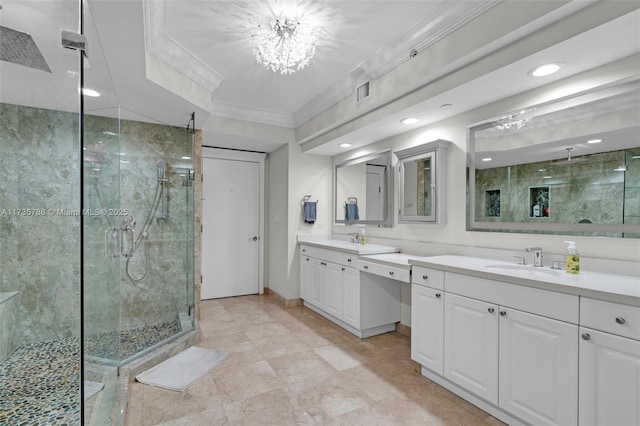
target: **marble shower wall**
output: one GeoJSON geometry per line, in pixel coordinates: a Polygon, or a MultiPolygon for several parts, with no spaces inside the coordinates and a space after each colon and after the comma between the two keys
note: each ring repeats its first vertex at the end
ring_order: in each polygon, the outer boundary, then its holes
{"type": "Polygon", "coordinates": [[[476,170],[476,219],[483,221],[516,222],[578,223],[585,220],[601,224],[616,224],[625,223],[640,223],[640,159],[634,158],[640,154],[640,149],[626,150],[585,156],[589,160],[566,165],[556,165],[551,162],[542,162],[480,170],[476,170]],[[535,202],[531,198],[532,188],[544,188],[548,186],[549,217],[533,217],[532,206],[535,202]],[[498,192],[500,199],[500,216],[491,216],[498,192]],[[626,161],[627,172],[616,170],[626,161]]]}
{"type": "MultiPolygon", "coordinates": [[[[15,333],[20,344],[44,341],[80,335],[80,172],[84,180],[84,207],[97,214],[84,214],[85,330],[88,334],[109,332],[176,320],[179,313],[186,313],[193,297],[193,186],[183,186],[194,162],[180,157],[193,157],[192,135],[183,128],[85,115],[85,146],[83,171],[79,170],[78,114],[4,104],[0,104],[0,253],[0,292],[19,292],[19,314],[15,333]],[[157,184],[157,162],[160,158],[167,162],[169,206],[167,218],[153,217],[148,242],[150,265],[148,276],[139,282],[128,279],[123,258],[107,259],[104,254],[104,234],[107,229],[118,226],[124,211],[134,216],[139,231],[150,211],[157,184]],[[29,213],[17,209],[35,209],[29,213]]],[[[130,262],[130,273],[137,278],[144,272],[144,250],[141,246],[130,262]]]]}
{"type": "Polygon", "coordinates": [[[51,340],[79,335],[80,319],[80,246],[79,242],[80,218],[76,215],[65,215],[64,212],[78,212],[80,195],[78,114],[4,104],[0,105],[0,292],[19,292],[18,322],[14,333],[20,344],[51,340]]]}

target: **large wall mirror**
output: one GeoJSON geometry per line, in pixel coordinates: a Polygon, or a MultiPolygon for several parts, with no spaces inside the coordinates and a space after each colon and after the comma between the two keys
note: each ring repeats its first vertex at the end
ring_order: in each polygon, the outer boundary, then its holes
{"type": "Polygon", "coordinates": [[[636,78],[622,81],[545,104],[532,106],[471,127],[468,136],[468,226],[469,230],[539,233],[559,233],[574,235],[640,238],[640,79],[636,78]]]}
{"type": "Polygon", "coordinates": [[[372,154],[336,164],[334,170],[334,219],[336,223],[357,224],[367,224],[383,226],[392,226],[393,177],[392,168],[392,155],[390,149],[382,152],[372,154]]]}
{"type": "Polygon", "coordinates": [[[446,177],[447,155],[448,148],[451,142],[442,140],[438,140],[426,144],[396,152],[399,161],[398,166],[400,179],[399,184],[399,223],[446,223],[446,177]]]}

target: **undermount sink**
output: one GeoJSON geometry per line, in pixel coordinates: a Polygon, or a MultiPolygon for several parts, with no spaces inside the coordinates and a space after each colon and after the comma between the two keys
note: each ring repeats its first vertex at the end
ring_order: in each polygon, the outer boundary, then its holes
{"type": "Polygon", "coordinates": [[[560,275],[563,271],[556,269],[552,269],[541,267],[535,267],[531,265],[509,264],[498,264],[494,265],[486,265],[485,268],[490,269],[495,269],[509,271],[521,271],[529,273],[536,273],[538,272],[546,274],[555,275],[560,275]]]}

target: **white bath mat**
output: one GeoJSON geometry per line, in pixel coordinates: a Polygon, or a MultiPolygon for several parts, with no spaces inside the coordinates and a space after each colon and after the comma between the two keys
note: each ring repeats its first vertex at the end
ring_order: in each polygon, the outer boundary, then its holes
{"type": "Polygon", "coordinates": [[[203,377],[229,355],[227,352],[193,346],[189,348],[146,371],[137,375],[136,380],[142,383],[154,386],[182,392],[198,380],[203,377]]]}
{"type": "Polygon", "coordinates": [[[103,389],[104,385],[103,383],[85,380],[84,383],[84,399],[85,401],[89,399],[95,395],[103,389]]]}

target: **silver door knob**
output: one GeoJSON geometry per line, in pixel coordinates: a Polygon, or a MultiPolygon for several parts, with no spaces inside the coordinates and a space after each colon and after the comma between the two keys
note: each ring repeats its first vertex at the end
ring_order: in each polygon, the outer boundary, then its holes
{"type": "Polygon", "coordinates": [[[584,333],[580,336],[585,340],[590,340],[590,338],[591,338],[589,333],[584,333]]]}
{"type": "Polygon", "coordinates": [[[506,311],[500,311],[500,315],[503,317],[506,317],[507,313],[506,311]]]}
{"type": "Polygon", "coordinates": [[[490,313],[494,313],[495,311],[495,309],[491,307],[489,309],[488,307],[488,312],[490,313]]]}
{"type": "Polygon", "coordinates": [[[617,324],[618,324],[622,325],[626,323],[626,320],[622,317],[617,317],[615,320],[617,324]]]}

